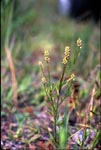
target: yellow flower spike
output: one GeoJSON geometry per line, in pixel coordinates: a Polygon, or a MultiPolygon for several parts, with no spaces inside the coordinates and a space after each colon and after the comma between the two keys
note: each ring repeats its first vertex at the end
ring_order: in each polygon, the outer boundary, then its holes
{"type": "Polygon", "coordinates": [[[69,56],[70,54],[70,47],[68,46],[65,47],[65,53],[64,51],[65,56],[69,56]]]}
{"type": "Polygon", "coordinates": [[[43,67],[43,63],[40,61],[38,62],[39,66],[43,67]]]}
{"type": "Polygon", "coordinates": [[[46,77],[42,77],[42,83],[45,83],[43,84],[47,83],[47,81],[46,77]]]}
{"type": "Polygon", "coordinates": [[[50,62],[50,58],[49,57],[45,57],[45,61],[48,62],[50,62]]]}
{"type": "Polygon", "coordinates": [[[75,77],[75,75],[73,73],[71,76],[71,79],[74,79],[75,77]]]}
{"type": "Polygon", "coordinates": [[[45,50],[44,55],[45,60],[48,64],[49,61],[50,63],[49,52],[48,50],[45,50]]]}
{"type": "Polygon", "coordinates": [[[82,48],[82,41],[79,37],[77,41],[77,46],[81,48],[82,48]]]}
{"type": "Polygon", "coordinates": [[[71,47],[67,46],[66,45],[64,55],[63,62],[62,62],[64,65],[67,64],[68,61],[70,56],[70,48],[71,47]]]}
{"type": "Polygon", "coordinates": [[[45,57],[49,56],[49,51],[47,50],[45,50],[44,55],[45,57]]]}
{"type": "Polygon", "coordinates": [[[70,78],[66,81],[68,82],[72,80],[76,77],[75,76],[74,74],[71,74],[70,78]]]}
{"type": "Polygon", "coordinates": [[[67,64],[67,57],[64,57],[63,60],[63,62],[62,62],[64,65],[67,64]]]}

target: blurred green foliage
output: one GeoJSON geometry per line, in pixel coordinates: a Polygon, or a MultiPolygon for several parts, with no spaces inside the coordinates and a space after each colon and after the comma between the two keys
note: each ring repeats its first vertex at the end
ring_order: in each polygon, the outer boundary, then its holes
{"type": "MultiPolygon", "coordinates": [[[[57,10],[57,2],[52,0],[29,0],[25,1],[21,0],[2,0],[1,3],[1,43],[2,61],[1,65],[2,77],[3,82],[1,88],[2,86],[1,94],[3,99],[11,99],[12,91],[10,81],[11,81],[10,76],[9,67],[7,62],[5,53],[4,48],[6,46],[10,47],[11,52],[15,66],[17,79],[19,87],[18,91],[22,92],[22,93],[26,91],[27,88],[30,92],[31,90],[37,87],[32,87],[32,83],[36,80],[36,74],[40,76],[39,69],[37,63],[41,54],[40,55],[40,50],[43,54],[43,50],[47,49],[51,49],[52,55],[61,57],[63,53],[65,45],[71,45],[72,57],[71,59],[73,59],[75,55],[75,42],[79,36],[82,40],[83,44],[80,59],[79,59],[75,70],[77,75],[81,76],[86,79],[88,77],[90,70],[94,68],[99,63],[100,57],[99,59],[100,47],[100,40],[99,23],[97,24],[91,21],[79,23],[67,17],[62,17],[58,15],[57,10]]],[[[54,66],[58,68],[58,63],[55,64],[53,60],[54,66]]]]}

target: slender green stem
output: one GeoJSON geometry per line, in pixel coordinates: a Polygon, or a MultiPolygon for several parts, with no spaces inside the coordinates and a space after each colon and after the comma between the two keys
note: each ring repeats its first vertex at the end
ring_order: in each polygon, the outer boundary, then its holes
{"type": "Polygon", "coordinates": [[[54,137],[56,143],[56,120],[57,122],[56,117],[56,113],[55,111],[54,118],[54,137]]]}
{"type": "Polygon", "coordinates": [[[74,60],[74,65],[76,63],[78,56],[79,58],[80,52],[78,49],[77,52],[76,56],[74,60]]]}
{"type": "Polygon", "coordinates": [[[50,98],[52,105],[54,111],[55,113],[55,105],[54,100],[52,95],[52,91],[50,89],[50,98]]]}
{"type": "Polygon", "coordinates": [[[48,73],[49,83],[49,87],[50,85],[50,67],[48,62],[47,65],[48,73]]]}
{"type": "Polygon", "coordinates": [[[55,108],[55,102],[54,104],[53,97],[51,88],[50,79],[50,71],[49,64],[47,64],[48,70],[48,74],[49,82],[50,94],[50,98],[52,103],[52,107],[54,112],[53,111],[54,117],[54,139],[56,143],[57,139],[56,135],[57,136],[56,126],[57,124],[57,117],[58,113],[57,115],[58,111],[56,106],[55,108]]]}
{"type": "Polygon", "coordinates": [[[65,72],[66,66],[67,65],[64,65],[62,74],[59,85],[59,94],[57,96],[57,103],[56,108],[58,114],[58,110],[60,98],[62,85],[63,80],[65,72]]]}
{"type": "Polygon", "coordinates": [[[56,143],[57,141],[57,136],[56,138],[57,134],[57,128],[56,130],[58,116],[59,105],[60,95],[61,91],[62,83],[64,76],[66,65],[65,65],[63,69],[62,75],[60,80],[59,87],[59,94],[57,96],[57,101],[55,106],[56,106],[54,114],[54,137],[56,143]]]}
{"type": "Polygon", "coordinates": [[[60,80],[59,89],[59,96],[61,92],[62,83],[65,71],[66,67],[66,65],[64,65],[62,75],[60,80]]]}
{"type": "Polygon", "coordinates": [[[49,96],[47,90],[47,89],[45,85],[46,84],[43,84],[45,91],[47,97],[49,98],[51,103],[52,103],[53,110],[55,111],[54,101],[53,100],[52,94],[51,92],[49,96]]]}

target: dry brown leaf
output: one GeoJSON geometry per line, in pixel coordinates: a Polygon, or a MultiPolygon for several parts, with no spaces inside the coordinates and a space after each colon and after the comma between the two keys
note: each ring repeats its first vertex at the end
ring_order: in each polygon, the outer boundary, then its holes
{"type": "Polygon", "coordinates": [[[31,106],[27,106],[24,108],[24,112],[26,112],[30,114],[33,114],[34,110],[35,109],[31,106]]]}

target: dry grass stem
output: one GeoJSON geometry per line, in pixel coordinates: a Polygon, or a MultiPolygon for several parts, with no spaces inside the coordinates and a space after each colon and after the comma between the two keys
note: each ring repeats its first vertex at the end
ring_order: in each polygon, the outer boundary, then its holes
{"type": "Polygon", "coordinates": [[[11,74],[12,83],[13,95],[14,104],[16,107],[18,103],[17,98],[17,85],[16,74],[14,65],[11,53],[8,47],[5,47],[6,55],[7,55],[8,63],[10,68],[11,74]]]}
{"type": "MultiPolygon", "coordinates": [[[[92,111],[93,109],[93,104],[95,91],[95,87],[94,87],[91,94],[91,97],[89,105],[89,111],[92,111]]],[[[92,112],[90,112],[90,119],[92,116],[92,112]]]]}

